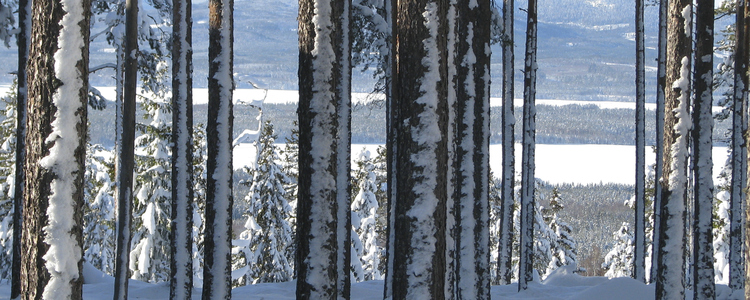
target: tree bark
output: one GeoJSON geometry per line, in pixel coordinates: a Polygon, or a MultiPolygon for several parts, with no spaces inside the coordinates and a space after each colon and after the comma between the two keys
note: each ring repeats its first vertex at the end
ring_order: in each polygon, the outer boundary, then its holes
{"type": "Polygon", "coordinates": [[[635,132],[636,139],[635,194],[635,223],[634,267],[633,278],[641,282],[645,282],[645,257],[646,253],[645,228],[645,159],[645,68],[644,27],[644,0],[636,0],[635,14],[636,34],[636,78],[635,83],[636,87],[635,132]]]}
{"type": "Polygon", "coordinates": [[[733,290],[738,290],[744,288],[745,261],[743,257],[742,248],[743,242],[742,237],[743,223],[742,208],[745,203],[745,192],[747,185],[746,162],[745,158],[747,154],[746,109],[746,103],[748,95],[747,87],[749,82],[748,77],[748,43],[750,32],[750,16],[748,9],[747,1],[737,1],[736,18],[734,77],[733,121],[732,148],[731,158],[732,162],[732,178],[730,192],[730,227],[729,234],[730,238],[729,273],[729,287],[733,290]]]}
{"type": "MultiPolygon", "coordinates": [[[[114,299],[124,300],[128,298],[129,262],[130,253],[132,216],[133,186],[134,152],[137,76],[138,60],[134,55],[124,55],[124,62],[123,93],[121,109],[121,127],[119,133],[119,144],[117,156],[118,160],[116,201],[117,205],[117,233],[115,267],[114,299]]],[[[126,0],[125,5],[125,36],[123,40],[124,53],[138,53],[138,0],[126,0]]]]}
{"type": "Polygon", "coordinates": [[[490,53],[484,49],[489,49],[491,12],[490,1],[484,0],[473,5],[465,1],[456,3],[456,55],[455,59],[456,71],[456,124],[454,180],[456,232],[455,242],[456,259],[455,263],[456,299],[490,299],[489,238],[489,159],[489,69],[490,53]]]}
{"type": "Polygon", "coordinates": [[[29,39],[31,31],[31,1],[27,0],[19,0],[17,44],[18,50],[17,94],[16,105],[16,137],[15,162],[13,226],[13,233],[12,256],[13,258],[11,276],[11,299],[19,299],[21,290],[21,251],[22,229],[23,219],[22,221],[25,177],[24,167],[26,147],[25,143],[27,114],[26,109],[28,94],[26,71],[28,57],[29,39]]]}
{"type": "Polygon", "coordinates": [[[232,160],[233,96],[234,85],[233,78],[233,0],[209,0],[209,65],[208,88],[209,93],[208,116],[206,132],[208,149],[207,164],[207,182],[205,214],[206,224],[204,247],[204,279],[202,299],[231,299],[231,271],[232,207],[233,203],[232,190],[233,175],[232,160]]]}
{"type": "Polygon", "coordinates": [[[172,84],[172,189],[171,244],[170,299],[190,299],[193,286],[193,244],[192,234],[193,226],[194,179],[193,168],[193,110],[192,87],[192,35],[191,0],[173,0],[172,84]]]}
{"type": "Polygon", "coordinates": [[[685,259],[685,227],[687,192],[687,168],[688,152],[690,81],[691,33],[688,31],[691,25],[687,23],[692,11],[691,0],[676,0],[669,3],[666,78],[667,88],[665,92],[665,111],[669,112],[665,117],[664,161],[662,187],[662,202],[660,206],[660,224],[659,257],[656,284],[656,299],[680,299],[684,297],[685,259]]]}
{"type": "Polygon", "coordinates": [[[351,12],[351,0],[306,0],[299,3],[299,89],[300,99],[298,110],[300,131],[299,140],[299,163],[300,169],[297,214],[298,241],[296,258],[297,276],[297,299],[317,299],[350,298],[350,244],[351,234],[350,195],[350,83],[351,78],[350,51],[351,40],[347,25],[351,12]]]}
{"type": "Polygon", "coordinates": [[[33,2],[33,17],[28,63],[27,67],[29,82],[25,169],[26,177],[24,199],[21,268],[21,299],[63,298],[82,299],[82,237],[83,185],[85,149],[88,82],[89,1],[69,2],[40,0],[33,2]],[[77,265],[77,270],[63,267],[50,272],[49,267],[62,265],[77,265]]]}
{"type": "Polygon", "coordinates": [[[393,258],[395,254],[395,210],[396,206],[398,178],[396,175],[398,171],[398,161],[395,156],[398,151],[398,124],[396,123],[399,119],[396,99],[398,98],[396,86],[399,81],[398,76],[398,64],[395,58],[396,52],[396,16],[397,0],[385,0],[386,21],[389,26],[390,30],[387,40],[387,48],[388,52],[385,57],[387,69],[386,70],[386,90],[387,130],[386,142],[387,180],[387,222],[386,268],[384,284],[384,299],[392,298],[393,277],[394,269],[393,258]]]}
{"type": "Polygon", "coordinates": [[[654,216],[653,226],[651,267],[649,281],[652,284],[655,280],[657,271],[659,253],[658,248],[660,237],[660,210],[662,199],[663,164],[664,142],[664,113],[665,115],[664,101],[666,85],[666,62],[667,16],[668,0],[659,0],[659,23],[657,69],[656,114],[656,158],[655,171],[654,198],[653,205],[654,209],[653,218],[654,216]]]}
{"type": "Polygon", "coordinates": [[[498,255],[498,272],[497,276],[500,284],[510,284],[512,277],[512,260],[513,220],[513,207],[515,203],[515,143],[514,88],[514,23],[514,0],[504,0],[503,13],[503,36],[502,47],[503,73],[502,90],[503,95],[502,118],[502,157],[503,161],[502,176],[502,203],[500,209],[500,219],[498,255]]]}
{"type": "Polygon", "coordinates": [[[446,219],[448,195],[448,102],[447,37],[449,32],[448,17],[449,1],[418,0],[398,2],[396,25],[396,58],[398,62],[397,77],[394,88],[397,97],[393,99],[396,111],[394,123],[398,131],[395,155],[399,170],[396,175],[398,185],[393,222],[395,231],[394,240],[394,251],[388,259],[393,259],[392,292],[393,299],[446,299],[446,219]]]}
{"type": "Polygon", "coordinates": [[[713,118],[712,111],[713,99],[712,95],[714,30],[714,0],[706,0],[697,2],[695,18],[696,22],[695,75],[695,93],[696,97],[693,112],[693,121],[694,181],[694,194],[693,243],[693,278],[695,298],[704,299],[715,299],[713,252],[713,234],[712,217],[714,190],[712,171],[713,166],[712,155],[712,144],[713,118]]]}
{"type": "Polygon", "coordinates": [[[535,103],[537,65],[536,61],[537,41],[537,0],[529,0],[527,14],[528,12],[524,77],[523,135],[522,167],[521,212],[519,246],[520,250],[519,259],[519,272],[518,287],[519,291],[528,289],[528,282],[533,281],[534,225],[535,199],[535,118],[536,114],[535,103]]]}

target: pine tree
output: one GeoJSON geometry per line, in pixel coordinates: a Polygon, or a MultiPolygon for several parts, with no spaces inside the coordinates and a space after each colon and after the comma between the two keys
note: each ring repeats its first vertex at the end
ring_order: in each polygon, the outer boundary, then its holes
{"type": "Polygon", "coordinates": [[[656,161],[654,174],[655,182],[654,187],[653,208],[653,221],[651,256],[650,265],[649,282],[653,283],[657,277],[658,255],[659,234],[660,218],[660,209],[662,201],[662,183],[663,179],[664,145],[664,127],[665,111],[664,107],[665,101],[666,75],[666,60],[667,22],[668,0],[658,0],[659,18],[658,39],[657,46],[658,50],[657,63],[657,68],[656,113],[656,126],[655,130],[656,142],[656,161]]]}
{"type": "Polygon", "coordinates": [[[114,274],[115,264],[115,217],[116,213],[112,187],[111,171],[113,167],[111,162],[105,160],[100,153],[106,150],[99,145],[89,145],[87,147],[85,185],[84,189],[85,199],[84,226],[86,234],[84,238],[84,259],[89,263],[106,274],[114,274]]]}
{"type": "Polygon", "coordinates": [[[234,20],[233,16],[234,0],[209,0],[209,30],[208,115],[206,131],[207,145],[206,184],[204,256],[204,271],[202,299],[231,299],[231,261],[230,254],[232,234],[231,221],[233,200],[233,174],[232,159],[233,97],[234,84],[233,75],[234,20]]]}
{"type": "Polygon", "coordinates": [[[193,286],[193,227],[195,190],[193,148],[193,134],[192,61],[192,5],[190,0],[173,0],[172,69],[172,106],[173,110],[172,121],[172,185],[171,230],[170,295],[170,299],[190,299],[193,286]]]}
{"type": "Polygon", "coordinates": [[[350,297],[350,246],[351,232],[350,205],[350,134],[351,110],[350,87],[351,81],[349,23],[351,12],[351,0],[305,0],[299,2],[299,104],[298,108],[299,124],[299,175],[298,180],[296,269],[298,278],[296,294],[298,299],[312,299],[337,297],[346,299],[350,297]]]}
{"type": "Polygon", "coordinates": [[[207,149],[204,125],[199,123],[193,127],[193,163],[192,163],[194,178],[194,199],[193,204],[192,243],[192,247],[193,287],[202,287],[203,272],[204,252],[203,241],[204,243],[205,220],[206,182],[206,155],[207,149]]]}
{"type": "Polygon", "coordinates": [[[605,256],[605,261],[602,265],[602,268],[607,269],[605,274],[608,278],[621,277],[631,277],[633,273],[634,244],[634,240],[629,223],[624,222],[619,230],[613,233],[613,237],[615,241],[613,247],[605,256]]]}
{"type": "Polygon", "coordinates": [[[658,267],[656,279],[656,298],[684,298],[685,250],[685,211],[687,196],[687,179],[689,120],[689,111],[691,72],[691,24],[692,2],[685,0],[669,1],[668,16],[669,14],[668,28],[666,81],[668,87],[665,92],[665,123],[664,156],[662,188],[662,199],[660,205],[660,216],[658,250],[658,267]]]}
{"type": "Polygon", "coordinates": [[[695,57],[700,58],[695,60],[695,102],[693,108],[693,129],[692,133],[693,145],[694,198],[693,203],[693,274],[694,292],[696,298],[709,299],[715,298],[715,293],[712,240],[712,201],[714,196],[712,148],[713,140],[713,117],[712,113],[713,97],[712,80],[713,76],[714,26],[714,0],[698,1],[695,8],[696,32],[695,57]]]}
{"type": "Polygon", "coordinates": [[[378,189],[376,180],[375,167],[369,151],[363,150],[355,161],[358,171],[358,176],[354,176],[358,181],[358,190],[352,204],[352,224],[353,228],[356,232],[356,236],[353,236],[353,240],[358,240],[361,247],[361,251],[358,256],[353,256],[352,265],[360,264],[362,272],[357,277],[357,281],[374,280],[382,280],[382,276],[380,272],[380,258],[383,249],[378,244],[378,232],[377,228],[379,204],[376,195],[378,189]]]}
{"type": "Polygon", "coordinates": [[[280,158],[274,144],[276,137],[270,121],[265,121],[258,144],[258,160],[256,168],[252,172],[252,184],[246,199],[250,205],[248,211],[243,214],[247,218],[244,231],[239,234],[239,239],[244,240],[248,245],[241,250],[246,261],[247,268],[244,274],[246,284],[253,283],[284,282],[292,279],[293,271],[291,264],[286,255],[286,249],[292,242],[292,232],[288,222],[288,218],[292,211],[286,198],[285,184],[289,181],[279,165],[280,158]]]}
{"type": "Polygon", "coordinates": [[[447,67],[449,26],[448,17],[449,5],[448,1],[419,0],[399,3],[397,18],[394,25],[397,52],[398,69],[394,69],[393,110],[389,117],[394,127],[390,133],[398,132],[391,144],[395,162],[390,171],[397,171],[391,181],[398,185],[390,188],[396,190],[389,193],[390,217],[389,251],[386,296],[401,299],[419,298],[442,299],[446,298],[446,279],[454,277],[447,273],[452,272],[446,264],[448,227],[447,220],[449,189],[449,148],[451,137],[449,129],[449,81],[447,67]]]}
{"type": "Polygon", "coordinates": [[[14,96],[15,92],[12,88],[10,93],[0,99],[0,135],[3,139],[0,139],[0,278],[5,279],[11,279],[12,275],[14,234],[14,210],[15,206],[14,202],[15,194],[16,140],[16,122],[17,118],[15,101],[14,96]]]}
{"type": "Polygon", "coordinates": [[[148,124],[137,124],[142,133],[135,141],[139,154],[136,158],[136,183],[133,208],[134,214],[132,240],[129,265],[133,279],[152,282],[160,282],[169,280],[170,265],[170,237],[169,228],[171,212],[171,165],[169,141],[169,135],[172,129],[169,122],[171,118],[169,104],[160,99],[142,99],[141,104],[146,112],[143,119],[152,121],[148,124]]]}
{"type": "Polygon", "coordinates": [[[645,44],[644,21],[644,0],[635,0],[635,20],[636,30],[635,34],[636,50],[635,64],[636,66],[636,110],[635,127],[636,145],[635,212],[634,228],[635,232],[634,269],[633,276],[637,281],[645,282],[645,256],[646,252],[645,229],[646,224],[645,217],[645,169],[646,165],[645,158],[645,69],[645,44]]]}
{"type": "Polygon", "coordinates": [[[713,241],[712,246],[713,250],[714,270],[714,282],[720,284],[729,284],[729,248],[730,212],[730,200],[728,191],[724,190],[717,193],[714,203],[713,218],[713,241]]]}
{"type": "Polygon", "coordinates": [[[533,280],[533,270],[534,266],[533,255],[533,247],[534,243],[533,228],[535,204],[534,194],[535,186],[535,145],[536,127],[535,122],[536,112],[535,105],[537,65],[536,61],[537,43],[537,0],[528,1],[527,20],[526,48],[524,78],[523,136],[522,173],[520,239],[519,283],[518,287],[519,291],[527,289],[528,283],[533,280]]]}
{"type": "Polygon", "coordinates": [[[552,195],[549,204],[549,208],[543,210],[544,218],[551,231],[555,233],[554,237],[555,241],[552,251],[552,257],[548,265],[545,274],[549,275],[554,270],[561,266],[575,264],[577,260],[576,243],[572,236],[572,229],[567,223],[560,219],[559,214],[564,208],[559,190],[553,187],[552,195]]]}
{"type": "Polygon", "coordinates": [[[26,177],[24,189],[23,214],[23,239],[21,245],[21,296],[27,299],[69,299],[74,300],[82,298],[82,250],[83,186],[87,116],[88,65],[90,1],[48,0],[33,1],[33,11],[28,70],[27,133],[24,140],[27,147],[24,166],[26,177]]]}

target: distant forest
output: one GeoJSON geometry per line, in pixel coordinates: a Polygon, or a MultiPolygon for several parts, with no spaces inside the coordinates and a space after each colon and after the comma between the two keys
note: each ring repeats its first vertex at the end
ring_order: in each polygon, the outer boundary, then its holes
{"type": "MultiPolygon", "coordinates": [[[[537,144],[589,144],[634,145],[635,136],[634,121],[634,109],[602,109],[595,105],[574,105],[557,106],[537,105],[537,144]]],[[[352,120],[352,144],[385,144],[385,108],[375,105],[354,107],[352,120]]],[[[91,143],[111,147],[114,143],[114,105],[110,103],[104,111],[91,110],[89,114],[91,143]]],[[[296,116],[296,104],[265,104],[263,112],[263,119],[272,121],[278,137],[277,142],[284,143],[291,133],[296,116]]],[[[245,129],[257,129],[258,123],[257,119],[258,109],[244,105],[235,105],[234,136],[238,136],[245,129]]],[[[500,121],[500,107],[493,107],[491,111],[491,143],[496,144],[501,142],[500,121]]],[[[714,145],[726,145],[726,133],[730,130],[731,121],[716,120],[714,131],[714,145]]],[[[647,111],[646,122],[646,145],[653,145],[655,138],[654,111],[647,111]]],[[[194,109],[195,123],[206,123],[206,105],[196,105],[194,109]]],[[[518,119],[515,128],[517,142],[521,140],[521,123],[518,119]]],[[[138,122],[147,122],[149,121],[138,116],[138,122]]],[[[137,115],[142,116],[142,110],[137,115]]]]}

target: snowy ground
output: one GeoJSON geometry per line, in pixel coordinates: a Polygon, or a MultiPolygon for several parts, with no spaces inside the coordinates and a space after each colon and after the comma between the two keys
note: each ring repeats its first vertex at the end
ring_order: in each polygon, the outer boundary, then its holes
{"type": "MultiPolygon", "coordinates": [[[[539,144],[536,150],[536,177],[553,184],[564,183],[578,183],[583,184],[594,183],[611,183],[634,184],[635,178],[635,146],[615,145],[551,145],[539,144]]],[[[255,147],[250,144],[239,144],[234,151],[234,164],[236,170],[246,165],[251,165],[255,155],[255,147]]],[[[716,179],[728,156],[727,147],[714,147],[713,151],[714,163],[714,176],[716,179]]],[[[502,169],[501,144],[490,145],[490,161],[491,169],[497,173],[502,169]]],[[[356,158],[358,153],[366,148],[373,156],[378,145],[372,144],[353,144],[352,149],[352,158],[356,158]]],[[[521,145],[517,144],[515,148],[516,152],[516,170],[521,170],[521,145]]],[[[646,159],[648,164],[654,164],[655,156],[649,146],[646,150],[646,159]]]]}
{"type": "MultiPolygon", "coordinates": [[[[492,299],[535,299],[554,300],[558,299],[597,300],[631,300],[636,299],[641,300],[654,299],[654,285],[646,285],[629,278],[584,277],[571,273],[571,268],[560,268],[541,283],[532,282],[527,291],[517,292],[517,285],[493,286],[491,292],[492,299]]],[[[295,299],[295,282],[252,285],[233,289],[233,299],[240,300],[278,300],[295,299]]],[[[113,277],[105,276],[90,267],[85,269],[84,300],[112,299],[112,292],[113,277]]],[[[169,283],[152,284],[131,280],[129,288],[129,299],[168,299],[169,293],[169,283]]],[[[371,300],[382,299],[383,281],[370,281],[352,284],[352,300],[371,300]]],[[[730,294],[730,290],[725,285],[717,285],[717,299],[744,299],[740,295],[734,296],[730,294]]],[[[9,299],[9,284],[6,280],[0,283],[0,300],[9,299]]],[[[201,295],[201,289],[194,289],[193,294],[193,299],[199,299],[201,295]]],[[[692,294],[688,290],[686,299],[692,299],[692,294]]]]}

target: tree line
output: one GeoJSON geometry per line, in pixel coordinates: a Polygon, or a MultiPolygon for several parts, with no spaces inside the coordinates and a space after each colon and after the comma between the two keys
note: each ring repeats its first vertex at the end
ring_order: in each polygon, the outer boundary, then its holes
{"type": "MultiPolygon", "coordinates": [[[[523,150],[520,189],[520,228],[514,234],[513,209],[515,199],[513,81],[513,1],[504,1],[501,21],[494,22],[490,0],[452,2],[443,0],[389,1],[303,0],[299,1],[299,125],[295,260],[298,299],[350,298],[353,217],[351,191],[351,75],[355,50],[373,49],[382,79],[378,84],[386,96],[387,239],[384,298],[403,299],[488,299],[491,283],[490,251],[489,92],[490,44],[494,35],[503,45],[503,162],[497,247],[499,284],[511,282],[513,239],[518,239],[518,286],[521,291],[533,280],[535,241],[535,191],[537,0],[528,1],[524,67],[523,150]],[[356,27],[357,18],[370,25],[356,27]]],[[[83,208],[88,107],[97,94],[88,87],[91,1],[41,0],[30,3],[19,0],[19,43],[14,220],[12,298],[82,298],[83,208]]],[[[654,210],[654,258],[652,273],[658,299],[684,297],[687,229],[692,232],[694,290],[704,298],[714,298],[711,217],[713,194],[711,166],[714,1],[698,2],[661,0],[659,93],[657,115],[657,158],[654,210]],[[693,222],[685,222],[689,198],[693,222]]],[[[209,98],[206,137],[205,201],[203,205],[203,299],[231,298],[232,183],[233,0],[209,0],[209,98]]],[[[192,288],[195,191],[194,148],[192,112],[191,2],[176,0],[172,2],[150,1],[159,11],[171,11],[172,102],[170,227],[170,299],[188,299],[192,288]]],[[[115,175],[117,214],[116,228],[115,299],[127,299],[133,205],[141,195],[133,191],[135,106],[139,70],[146,65],[152,74],[167,71],[158,61],[160,50],[152,27],[143,25],[137,0],[110,3],[118,15],[110,30],[118,55],[114,68],[118,85],[115,175]],[[144,39],[154,52],[138,51],[144,39]]],[[[742,228],[747,172],[746,122],[748,13],[745,1],[738,1],[734,56],[732,167],[730,251],[730,287],[739,290],[750,283],[743,261],[741,244],[748,239],[742,228]]],[[[641,0],[636,1],[637,93],[636,130],[637,159],[634,278],[645,282],[645,201],[643,147],[643,21],[641,0]]],[[[141,76],[142,85],[159,84],[141,76]]],[[[144,210],[154,213],[158,208],[147,204],[144,210]]]]}

